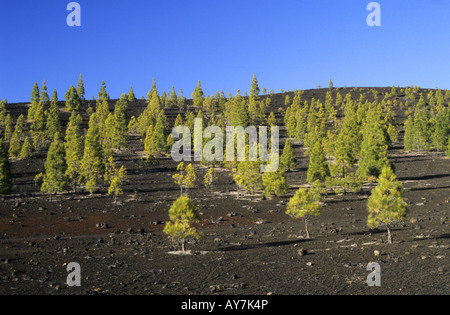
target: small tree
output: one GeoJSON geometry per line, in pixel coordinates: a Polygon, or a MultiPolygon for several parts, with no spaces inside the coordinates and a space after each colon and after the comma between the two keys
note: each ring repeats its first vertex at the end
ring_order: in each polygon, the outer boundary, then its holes
{"type": "Polygon", "coordinates": [[[315,186],[308,190],[304,188],[300,188],[290,200],[288,204],[286,213],[294,218],[304,218],[306,234],[306,238],[310,238],[308,227],[308,221],[311,216],[317,216],[321,214],[321,207],[320,203],[321,197],[320,190],[315,186]]]}
{"type": "Polygon", "coordinates": [[[192,164],[190,164],[186,167],[185,167],[183,162],[181,162],[177,167],[177,171],[181,172],[178,174],[173,175],[173,179],[174,179],[176,184],[180,186],[180,192],[182,196],[183,194],[183,188],[192,188],[195,186],[195,182],[197,178],[196,174],[195,169],[192,164]]]}
{"type": "Polygon", "coordinates": [[[209,187],[212,186],[213,181],[216,177],[214,168],[210,168],[206,174],[205,173],[204,179],[204,183],[205,187],[209,187]]]}
{"type": "Polygon", "coordinates": [[[164,233],[171,237],[173,243],[181,245],[181,249],[184,253],[185,249],[185,245],[190,237],[191,238],[199,239],[202,235],[196,228],[192,227],[192,224],[200,221],[200,216],[198,210],[193,201],[186,196],[180,196],[173,204],[169,210],[169,215],[170,221],[166,225],[164,229],[164,233]]]}
{"type": "Polygon", "coordinates": [[[404,199],[404,194],[403,187],[400,181],[396,180],[396,177],[391,167],[387,166],[382,169],[381,174],[378,179],[378,186],[373,189],[371,195],[368,200],[368,208],[369,214],[367,223],[370,228],[377,228],[381,222],[382,223],[386,224],[388,236],[388,243],[391,244],[392,242],[391,223],[395,221],[404,221],[408,215],[408,209],[406,201],[404,199]]]}
{"type": "Polygon", "coordinates": [[[279,170],[275,172],[266,172],[262,175],[262,179],[264,188],[264,193],[266,197],[279,196],[284,194],[289,190],[289,186],[286,182],[285,176],[283,170],[279,170]]]}
{"type": "Polygon", "coordinates": [[[110,185],[108,189],[108,194],[110,195],[114,194],[114,203],[117,203],[117,196],[124,194],[122,189],[123,183],[126,177],[126,170],[124,166],[121,166],[119,170],[115,165],[113,157],[110,157],[108,161],[105,177],[105,182],[109,183],[110,185]]]}
{"type": "Polygon", "coordinates": [[[237,168],[233,170],[234,176],[233,174],[234,181],[235,179],[236,184],[251,194],[254,194],[257,190],[262,188],[263,186],[262,178],[260,173],[260,169],[257,163],[249,161],[243,161],[239,163],[237,168]]]}

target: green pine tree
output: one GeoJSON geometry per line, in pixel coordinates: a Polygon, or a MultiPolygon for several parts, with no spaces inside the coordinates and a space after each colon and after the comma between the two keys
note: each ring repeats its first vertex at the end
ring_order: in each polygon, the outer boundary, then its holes
{"type": "Polygon", "coordinates": [[[318,138],[313,145],[310,155],[310,160],[308,169],[307,174],[307,180],[310,184],[318,180],[324,182],[330,175],[330,171],[325,154],[323,146],[323,138],[318,138]]]}
{"type": "Polygon", "coordinates": [[[279,170],[274,172],[266,172],[262,175],[262,179],[264,190],[264,195],[269,198],[273,196],[280,196],[284,194],[288,191],[289,187],[290,186],[286,183],[286,179],[283,170],[279,170]]]}
{"type": "Polygon", "coordinates": [[[197,85],[194,91],[193,104],[194,107],[202,108],[203,106],[204,97],[204,93],[202,89],[200,81],[198,81],[197,85]]]}
{"type": "Polygon", "coordinates": [[[308,222],[312,216],[317,216],[321,214],[321,195],[319,190],[315,187],[308,190],[304,188],[299,188],[293,197],[289,201],[287,208],[286,213],[287,214],[296,219],[303,218],[305,224],[306,238],[310,239],[310,234],[308,228],[308,222]]]}
{"type": "Polygon", "coordinates": [[[3,140],[0,137],[0,194],[10,194],[12,191],[12,186],[13,188],[12,181],[11,168],[10,164],[8,160],[7,152],[4,146],[3,140]]]}
{"type": "Polygon", "coordinates": [[[43,183],[41,187],[41,191],[49,193],[51,198],[52,194],[68,190],[69,184],[68,179],[66,175],[67,165],[65,157],[65,152],[64,145],[60,139],[60,136],[57,132],[47,154],[47,159],[44,166],[45,172],[43,178],[43,183]]]}
{"type": "Polygon", "coordinates": [[[33,153],[33,146],[30,140],[29,141],[29,137],[26,137],[23,144],[19,155],[19,159],[27,159],[32,157],[33,153]]]}
{"type": "Polygon", "coordinates": [[[89,126],[85,140],[85,144],[82,162],[81,163],[81,174],[86,184],[86,189],[92,193],[98,185],[101,176],[104,172],[105,165],[103,159],[103,153],[102,146],[100,141],[100,137],[99,130],[97,122],[96,113],[95,113],[90,116],[89,126]]]}
{"type": "Polygon", "coordinates": [[[408,207],[404,197],[403,187],[400,181],[397,180],[395,174],[389,166],[383,168],[378,180],[378,186],[373,189],[371,195],[368,200],[368,206],[369,214],[367,223],[369,227],[374,228],[378,227],[380,223],[386,224],[388,235],[388,242],[392,244],[392,237],[391,226],[392,222],[404,221],[408,215],[408,207]]]}
{"type": "Polygon", "coordinates": [[[81,103],[81,101],[78,94],[76,89],[75,89],[72,84],[69,89],[66,93],[65,95],[66,105],[66,110],[71,111],[78,111],[80,107],[81,103]]]}
{"type": "Polygon", "coordinates": [[[85,101],[85,93],[84,82],[82,76],[82,74],[80,74],[79,77],[77,84],[77,93],[81,101],[85,101]]]}
{"type": "Polygon", "coordinates": [[[81,133],[81,127],[82,119],[80,115],[73,111],[66,130],[65,143],[67,169],[66,174],[70,180],[73,191],[76,191],[77,184],[80,184],[80,177],[82,172],[81,167],[83,155],[83,143],[81,133]]]}
{"type": "Polygon", "coordinates": [[[280,165],[285,171],[292,170],[295,168],[296,164],[296,160],[294,152],[290,141],[287,139],[284,147],[283,152],[280,158],[280,165]]]}
{"type": "Polygon", "coordinates": [[[62,128],[61,124],[58,103],[57,105],[58,100],[56,88],[53,92],[53,93],[47,118],[46,127],[46,137],[47,139],[51,139],[54,135],[57,132],[61,134],[62,132],[62,128]]]}
{"type": "Polygon", "coordinates": [[[130,102],[134,102],[136,99],[134,92],[132,87],[131,86],[128,94],[128,101],[130,102]]]}
{"type": "Polygon", "coordinates": [[[169,210],[169,217],[170,221],[166,225],[164,229],[164,233],[171,237],[173,243],[180,245],[183,252],[185,251],[185,245],[188,239],[193,238],[197,239],[201,237],[202,234],[194,227],[192,227],[192,224],[200,221],[200,215],[197,208],[192,200],[185,196],[180,196],[173,204],[169,210]]]}

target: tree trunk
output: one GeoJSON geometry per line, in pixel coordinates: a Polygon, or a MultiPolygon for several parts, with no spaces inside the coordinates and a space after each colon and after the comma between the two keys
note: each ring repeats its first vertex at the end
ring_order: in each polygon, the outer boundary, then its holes
{"type": "Polygon", "coordinates": [[[391,228],[389,224],[387,224],[388,241],[389,244],[392,244],[393,240],[392,235],[391,228]]]}
{"type": "Polygon", "coordinates": [[[183,252],[185,252],[185,240],[182,240],[181,243],[181,247],[183,252]]]}
{"type": "Polygon", "coordinates": [[[305,219],[305,223],[306,237],[308,239],[310,239],[310,236],[308,228],[308,221],[306,217],[305,219]]]}

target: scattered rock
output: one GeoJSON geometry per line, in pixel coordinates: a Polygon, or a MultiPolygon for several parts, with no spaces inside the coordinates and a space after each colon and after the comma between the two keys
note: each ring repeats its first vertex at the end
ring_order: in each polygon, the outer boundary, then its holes
{"type": "Polygon", "coordinates": [[[298,251],[298,255],[301,256],[306,256],[308,253],[309,252],[305,249],[299,249],[298,251]]]}
{"type": "Polygon", "coordinates": [[[379,250],[374,250],[374,256],[380,256],[381,254],[379,250]]]}

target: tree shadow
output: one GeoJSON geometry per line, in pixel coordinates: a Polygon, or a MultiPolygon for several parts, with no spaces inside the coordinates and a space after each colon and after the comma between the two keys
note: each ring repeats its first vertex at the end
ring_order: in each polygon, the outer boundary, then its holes
{"type": "Polygon", "coordinates": [[[255,244],[232,246],[223,248],[219,251],[240,251],[259,248],[264,248],[273,247],[284,246],[301,243],[306,242],[312,240],[310,239],[297,239],[299,240],[284,241],[272,242],[255,244]]]}
{"type": "Polygon", "coordinates": [[[403,177],[399,177],[398,180],[403,181],[410,180],[414,180],[418,181],[423,180],[431,180],[441,178],[450,177],[450,175],[448,174],[440,174],[436,175],[429,175],[421,176],[403,177]]]}

